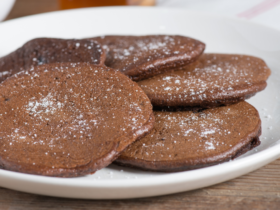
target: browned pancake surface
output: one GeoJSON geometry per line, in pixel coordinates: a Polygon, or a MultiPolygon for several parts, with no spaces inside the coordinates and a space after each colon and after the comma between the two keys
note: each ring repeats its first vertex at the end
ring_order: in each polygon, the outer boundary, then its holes
{"type": "Polygon", "coordinates": [[[0,139],[0,166],[5,169],[15,171],[42,175],[72,177],[92,173],[110,164],[126,146],[152,129],[154,118],[150,101],[137,84],[119,72],[104,66],[84,64],[59,63],[38,66],[27,71],[21,72],[5,80],[0,86],[0,139]]]}
{"type": "Polygon", "coordinates": [[[25,44],[21,47],[15,51],[4,57],[0,58],[0,82],[4,80],[8,77],[22,70],[28,69],[32,66],[34,66],[51,63],[62,62],[87,62],[91,64],[103,64],[105,60],[105,54],[102,49],[100,45],[96,42],[85,40],[69,40],[49,38],[38,38],[30,41],[25,44]]]}
{"type": "Polygon", "coordinates": [[[247,98],[262,90],[266,87],[266,80],[270,74],[270,70],[262,59],[251,56],[224,54],[203,54],[196,62],[185,67],[183,69],[164,73],[142,81],[138,82],[139,85],[149,97],[154,106],[197,106],[210,107],[225,104],[231,104],[247,98]]]}
{"type": "Polygon", "coordinates": [[[172,69],[180,67],[190,63],[197,59],[201,55],[205,48],[205,44],[197,40],[187,37],[182,36],[156,35],[150,35],[148,36],[107,36],[91,38],[90,40],[98,41],[106,51],[107,56],[105,63],[107,66],[118,70],[136,81],[150,77],[172,69]]]}
{"type": "Polygon", "coordinates": [[[115,162],[121,164],[148,170],[161,171],[179,171],[199,168],[220,163],[234,158],[240,155],[258,145],[259,141],[258,137],[260,134],[261,123],[258,112],[253,106],[245,102],[241,102],[236,104],[204,110],[200,112],[187,111],[171,112],[167,112],[155,111],[155,126],[149,134],[140,140],[135,142],[126,149],[115,162]]]}

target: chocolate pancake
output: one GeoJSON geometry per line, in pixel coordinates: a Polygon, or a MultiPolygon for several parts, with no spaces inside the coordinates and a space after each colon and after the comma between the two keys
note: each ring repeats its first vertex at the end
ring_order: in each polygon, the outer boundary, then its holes
{"type": "Polygon", "coordinates": [[[93,64],[103,64],[105,61],[105,54],[102,48],[97,42],[85,40],[70,40],[47,38],[38,38],[30,41],[25,44],[21,47],[15,51],[4,57],[0,58],[0,82],[4,80],[8,77],[22,70],[28,69],[32,66],[36,66],[44,64],[60,62],[87,62],[93,64]]]}
{"type": "Polygon", "coordinates": [[[266,81],[270,74],[270,70],[267,66],[264,61],[259,58],[243,55],[219,54],[203,54],[196,62],[187,66],[182,69],[171,72],[167,72],[139,82],[138,84],[148,96],[154,106],[191,106],[210,107],[235,103],[247,99],[259,91],[263,90],[267,85],[266,81]]]}
{"type": "Polygon", "coordinates": [[[128,76],[134,81],[138,81],[161,73],[167,71],[187,65],[195,60],[204,52],[205,44],[197,40],[188,37],[180,36],[158,35],[151,35],[149,36],[106,36],[91,38],[90,40],[98,41],[102,45],[106,52],[106,58],[105,65],[118,70],[128,76]]]}
{"type": "Polygon", "coordinates": [[[227,106],[217,107],[199,112],[188,111],[168,112],[155,111],[155,126],[149,134],[140,140],[135,142],[124,151],[115,162],[119,164],[138,168],[146,170],[160,171],[167,172],[189,170],[213,165],[233,159],[260,144],[259,137],[261,130],[261,121],[257,110],[252,106],[244,101],[239,103],[227,106]]]}
{"type": "Polygon", "coordinates": [[[14,75],[0,84],[0,167],[9,170],[41,175],[71,177],[89,174],[108,165],[131,143],[151,130],[153,126],[154,120],[151,103],[147,97],[137,84],[119,72],[104,66],[72,63],[57,63],[38,66],[14,75]]]}

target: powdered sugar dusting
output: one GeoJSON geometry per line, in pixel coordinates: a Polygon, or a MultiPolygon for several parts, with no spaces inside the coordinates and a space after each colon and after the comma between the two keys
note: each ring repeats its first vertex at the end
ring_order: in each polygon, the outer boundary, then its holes
{"type": "Polygon", "coordinates": [[[20,72],[5,83],[4,90],[2,84],[2,97],[0,109],[0,127],[7,128],[0,131],[3,151],[0,151],[2,158],[4,150],[11,155],[5,157],[19,164],[23,162],[28,165],[37,166],[43,165],[52,169],[73,168],[91,163],[91,173],[100,168],[101,158],[106,158],[105,165],[110,158],[114,159],[117,153],[116,148],[120,151],[137,138],[150,130],[152,126],[149,121],[152,113],[152,107],[147,97],[138,86],[125,76],[104,66],[97,66],[84,63],[75,63],[61,64],[60,63],[35,67],[29,70],[20,72]],[[99,160],[98,166],[91,161],[99,160]]]}
{"type": "Polygon", "coordinates": [[[89,40],[74,40],[47,38],[38,38],[29,41],[22,46],[14,52],[4,57],[0,58],[0,82],[5,80],[7,77],[17,73],[23,70],[30,69],[36,66],[50,63],[65,62],[86,62],[94,64],[102,64],[105,57],[103,50],[99,43],[89,40]]]}
{"type": "Polygon", "coordinates": [[[206,150],[215,150],[215,147],[213,143],[211,142],[206,142],[208,141],[205,142],[206,148],[205,146],[206,150]]]}
{"type": "MultiPolygon", "coordinates": [[[[194,102],[198,103],[207,100],[212,100],[212,96],[214,93],[219,95],[219,97],[226,97],[236,90],[236,88],[241,86],[245,88],[241,94],[245,94],[247,88],[267,79],[270,70],[268,68],[262,60],[257,58],[240,55],[207,54],[204,54],[199,60],[199,62],[187,66],[183,69],[172,72],[167,72],[145,80],[138,82],[140,86],[146,93],[152,97],[156,97],[157,94],[165,96],[160,100],[171,101],[173,100],[178,101],[185,101],[189,103],[194,102]]],[[[169,102],[164,102],[166,106],[169,102]]]]}
{"type": "Polygon", "coordinates": [[[29,101],[27,107],[26,105],[26,110],[29,111],[29,114],[39,115],[41,113],[49,113],[54,114],[56,110],[63,108],[63,106],[65,105],[60,102],[55,100],[54,96],[50,93],[45,97],[44,97],[39,100],[38,101],[33,98],[29,101]]]}
{"type": "Polygon", "coordinates": [[[0,78],[4,76],[10,75],[11,73],[11,71],[3,71],[1,72],[0,73],[0,78]]]}
{"type": "Polygon", "coordinates": [[[195,57],[202,52],[204,48],[203,44],[197,41],[187,37],[175,36],[161,35],[156,36],[109,36],[101,37],[97,38],[97,41],[101,42],[105,51],[107,52],[107,56],[106,65],[115,69],[125,72],[131,68],[136,65],[140,68],[144,68],[140,66],[145,64],[145,68],[153,69],[155,64],[153,62],[159,59],[167,59],[164,62],[170,63],[167,58],[171,56],[178,56],[180,53],[187,60],[195,57]]]}
{"type": "Polygon", "coordinates": [[[192,163],[195,160],[199,160],[203,157],[208,158],[219,156],[223,159],[224,154],[228,155],[228,153],[234,146],[238,150],[243,146],[241,142],[247,137],[249,131],[254,133],[259,122],[258,113],[252,106],[242,101],[241,103],[228,106],[209,109],[197,112],[189,111],[179,111],[175,112],[161,111],[154,111],[156,121],[155,126],[149,135],[131,145],[122,155],[148,161],[159,161],[178,160],[192,163]]]}

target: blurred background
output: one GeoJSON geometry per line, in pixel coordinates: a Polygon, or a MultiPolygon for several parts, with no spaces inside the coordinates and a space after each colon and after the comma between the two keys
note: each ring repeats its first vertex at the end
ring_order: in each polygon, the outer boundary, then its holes
{"type": "Polygon", "coordinates": [[[107,6],[122,6],[126,5],[135,6],[152,6],[156,7],[183,8],[188,10],[211,13],[215,14],[241,18],[249,20],[276,28],[276,29],[280,30],[280,0],[0,0],[0,20],[7,20],[20,17],[47,12],[69,9],[86,7],[107,6]]]}

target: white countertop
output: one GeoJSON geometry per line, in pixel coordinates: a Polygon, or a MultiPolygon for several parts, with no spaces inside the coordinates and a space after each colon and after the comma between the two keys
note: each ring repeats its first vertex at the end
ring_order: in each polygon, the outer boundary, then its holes
{"type": "Polygon", "coordinates": [[[260,23],[280,30],[280,0],[157,0],[157,6],[162,7],[185,8],[189,10],[206,12],[215,14],[228,16],[241,18],[260,23]]]}

